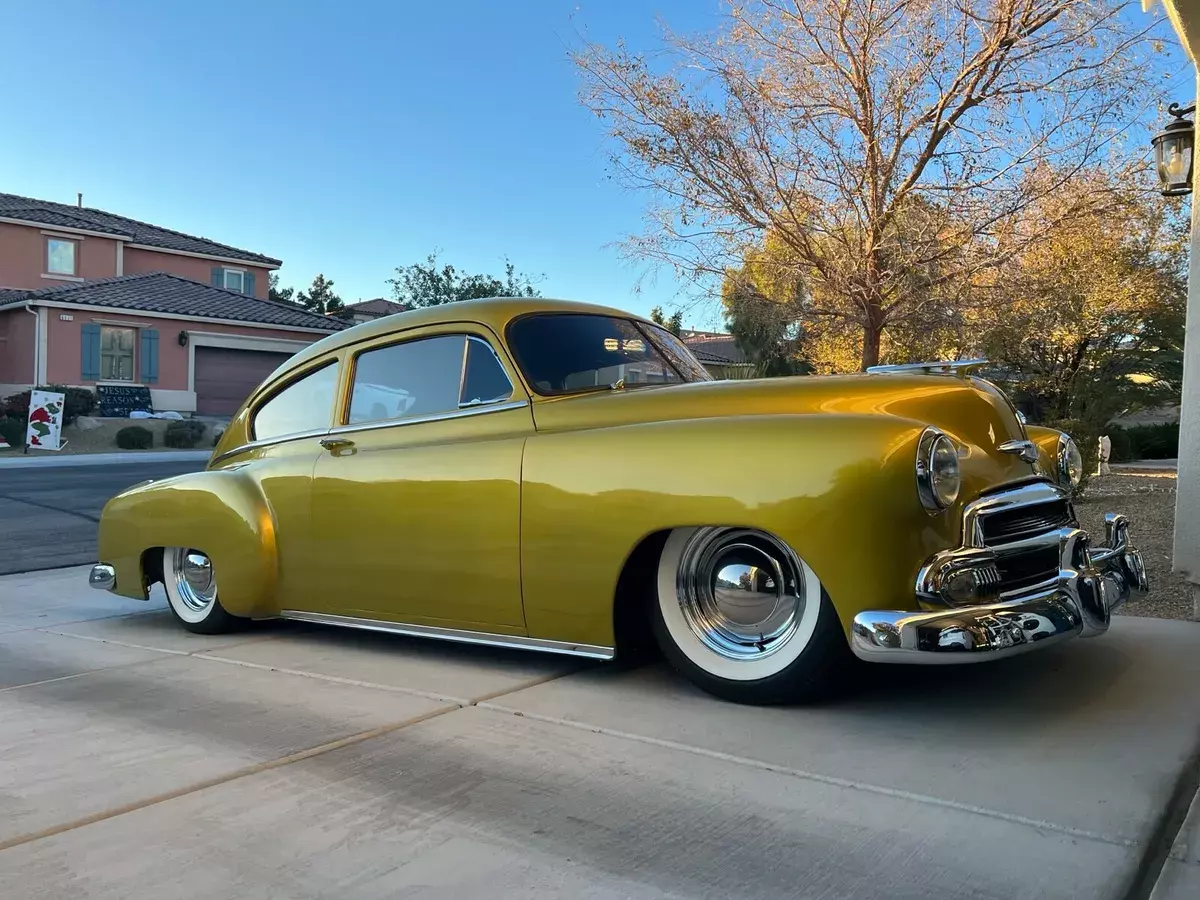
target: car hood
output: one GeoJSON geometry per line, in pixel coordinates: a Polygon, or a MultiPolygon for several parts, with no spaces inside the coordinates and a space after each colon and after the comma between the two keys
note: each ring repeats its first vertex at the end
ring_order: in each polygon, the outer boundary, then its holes
{"type": "Polygon", "coordinates": [[[563,431],[680,419],[792,414],[841,414],[894,416],[937,427],[961,441],[975,446],[997,461],[1016,460],[1011,454],[1000,454],[996,447],[1005,441],[1024,439],[1024,432],[1009,401],[997,387],[981,379],[938,375],[859,375],[811,376],[737,381],[719,381],[659,387],[647,387],[541,399],[534,406],[538,431],[563,431]]]}

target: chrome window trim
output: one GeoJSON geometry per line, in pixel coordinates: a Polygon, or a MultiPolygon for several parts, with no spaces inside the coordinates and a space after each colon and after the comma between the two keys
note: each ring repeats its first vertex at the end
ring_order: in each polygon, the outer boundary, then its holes
{"type": "Polygon", "coordinates": [[[521,636],[490,633],[460,629],[410,624],[363,618],[293,610],[281,610],[280,618],[313,623],[338,626],[479,645],[522,649],[611,661],[616,653],[613,647],[575,643],[521,636]]]}
{"type": "Polygon", "coordinates": [[[529,406],[529,400],[505,401],[494,404],[473,406],[422,416],[398,418],[343,425],[332,428],[322,434],[341,434],[405,426],[416,424],[447,420],[521,408],[529,406]]]}
{"type": "Polygon", "coordinates": [[[466,334],[467,339],[464,345],[463,361],[458,393],[459,397],[458,407],[460,410],[478,407],[493,403],[501,403],[511,401],[516,389],[496,350],[489,341],[475,334],[466,334]],[[496,361],[509,386],[510,390],[507,398],[497,398],[492,400],[475,402],[469,401],[463,401],[462,397],[465,386],[470,346],[472,341],[484,345],[496,361]]]}
{"type": "Polygon", "coordinates": [[[251,441],[233,448],[210,460],[210,466],[242,452],[301,439],[403,426],[479,415],[528,407],[529,400],[519,400],[498,403],[493,405],[481,405],[425,416],[384,420],[372,422],[312,430],[259,441],[251,441]]]}
{"type": "Polygon", "coordinates": [[[302,439],[327,435],[329,430],[327,427],[283,435],[272,438],[250,441],[224,452],[210,460],[209,467],[227,458],[246,451],[302,439]]]}

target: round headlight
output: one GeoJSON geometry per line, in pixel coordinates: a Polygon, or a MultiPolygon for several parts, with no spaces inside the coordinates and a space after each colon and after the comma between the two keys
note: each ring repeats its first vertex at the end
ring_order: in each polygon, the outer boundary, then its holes
{"type": "Polygon", "coordinates": [[[919,498],[928,511],[935,513],[948,507],[957,499],[962,483],[957,450],[950,438],[935,428],[927,428],[922,435],[918,447],[916,465],[917,483],[919,498]]]}
{"type": "Polygon", "coordinates": [[[1059,436],[1057,452],[1058,478],[1060,485],[1069,488],[1078,486],[1083,476],[1083,460],[1079,448],[1070,436],[1064,433],[1059,436]]]}

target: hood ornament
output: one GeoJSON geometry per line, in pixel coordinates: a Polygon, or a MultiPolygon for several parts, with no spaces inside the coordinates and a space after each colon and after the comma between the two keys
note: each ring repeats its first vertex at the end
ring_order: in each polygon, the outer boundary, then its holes
{"type": "Polygon", "coordinates": [[[1009,440],[998,445],[997,449],[1001,452],[1019,455],[1022,460],[1029,463],[1036,463],[1040,457],[1036,446],[1032,441],[1026,440],[1009,440]]]}

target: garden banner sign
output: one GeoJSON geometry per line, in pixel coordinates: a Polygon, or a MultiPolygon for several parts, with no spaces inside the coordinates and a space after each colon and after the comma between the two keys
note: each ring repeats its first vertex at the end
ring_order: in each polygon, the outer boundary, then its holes
{"type": "Polygon", "coordinates": [[[58,451],[65,445],[60,443],[62,418],[66,394],[45,391],[33,390],[30,397],[28,425],[26,443],[28,447],[58,451]]]}

